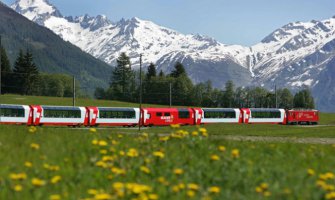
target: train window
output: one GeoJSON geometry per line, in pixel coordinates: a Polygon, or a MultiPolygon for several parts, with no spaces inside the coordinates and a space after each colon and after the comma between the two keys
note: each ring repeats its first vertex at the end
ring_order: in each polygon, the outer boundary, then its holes
{"type": "Polygon", "coordinates": [[[190,112],[188,111],[178,111],[178,114],[179,118],[185,118],[183,119],[190,118],[190,112]]]}
{"type": "Polygon", "coordinates": [[[204,112],[204,118],[236,118],[236,114],[235,111],[208,111],[204,112]]]}
{"type": "Polygon", "coordinates": [[[126,118],[136,118],[135,111],[131,110],[127,111],[116,111],[106,110],[108,111],[104,110],[100,110],[99,113],[99,118],[106,118],[104,119],[117,118],[121,119],[126,118]]]}
{"type": "Polygon", "coordinates": [[[0,116],[3,117],[24,117],[24,109],[22,108],[23,109],[17,108],[1,108],[0,111],[0,116]]]}
{"type": "Polygon", "coordinates": [[[252,111],[252,118],[280,118],[281,116],[281,115],[280,111],[252,111]]]}
{"type": "Polygon", "coordinates": [[[44,117],[49,118],[81,118],[81,111],[79,110],[62,110],[44,109],[44,117]]]}
{"type": "Polygon", "coordinates": [[[158,117],[162,116],[162,113],[161,112],[157,112],[156,115],[158,117]]]}
{"type": "Polygon", "coordinates": [[[170,116],[170,113],[164,113],[164,116],[170,116]]]}

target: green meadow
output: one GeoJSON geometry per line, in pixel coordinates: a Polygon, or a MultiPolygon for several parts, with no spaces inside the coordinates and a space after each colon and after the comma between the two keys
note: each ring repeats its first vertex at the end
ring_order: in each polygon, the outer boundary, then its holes
{"type": "MultiPolygon", "coordinates": [[[[202,126],[162,127],[143,128],[139,133],[138,129],[114,128],[95,128],[36,127],[0,125],[0,199],[107,199],[141,199],[145,200],[166,199],[303,199],[335,199],[335,144],[327,144],[297,143],[291,142],[239,141],[229,140],[226,136],[247,136],[293,138],[305,138],[323,140],[332,139],[335,135],[335,115],[321,113],[321,126],[310,127],[300,126],[215,124],[202,126]]],[[[23,104],[72,105],[72,99],[41,97],[30,97],[10,95],[0,96],[0,103],[23,104]]],[[[139,106],[121,102],[78,99],[75,105],[124,106],[139,106]]]]}

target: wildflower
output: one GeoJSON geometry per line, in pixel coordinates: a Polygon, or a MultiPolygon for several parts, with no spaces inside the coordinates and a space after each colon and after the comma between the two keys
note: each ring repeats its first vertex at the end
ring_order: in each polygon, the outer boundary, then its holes
{"type": "Polygon", "coordinates": [[[193,136],[198,136],[200,134],[196,131],[194,131],[190,134],[193,136]]]}
{"type": "Polygon", "coordinates": [[[161,176],[162,177],[158,177],[157,180],[158,182],[164,185],[169,185],[169,183],[165,178],[161,176]]]}
{"type": "Polygon", "coordinates": [[[261,183],[260,187],[264,190],[267,190],[269,186],[268,185],[267,183],[261,183]]]}
{"type": "Polygon", "coordinates": [[[112,167],[111,169],[112,173],[116,174],[117,175],[122,175],[126,174],[126,171],[123,169],[115,167],[112,167]]]}
{"type": "Polygon", "coordinates": [[[172,187],[172,191],[176,193],[178,193],[180,190],[180,188],[176,185],[172,187]]]}
{"type": "Polygon", "coordinates": [[[159,137],[159,141],[164,142],[169,140],[171,138],[168,136],[161,136],[163,137],[159,137]]]}
{"type": "Polygon", "coordinates": [[[95,195],[98,194],[98,191],[94,189],[91,189],[87,190],[87,193],[91,195],[95,195]]]}
{"type": "Polygon", "coordinates": [[[18,184],[19,185],[15,185],[13,188],[14,191],[19,192],[23,190],[23,189],[22,185],[18,184]]]}
{"type": "Polygon", "coordinates": [[[177,128],[175,129],[180,128],[180,124],[171,124],[171,126],[170,124],[171,128],[177,128]]]}
{"type": "Polygon", "coordinates": [[[14,173],[10,174],[10,179],[15,180],[25,180],[27,177],[28,176],[24,173],[19,173],[17,174],[14,173]]]}
{"type": "Polygon", "coordinates": [[[25,167],[30,168],[32,167],[32,163],[28,161],[27,160],[24,164],[25,167]]]}
{"type": "Polygon", "coordinates": [[[45,181],[41,180],[43,179],[33,178],[31,181],[32,185],[39,187],[45,185],[45,181]]]}
{"type": "Polygon", "coordinates": [[[119,190],[124,188],[124,184],[120,182],[115,182],[114,184],[113,182],[113,187],[115,190],[119,190]]]}
{"type": "Polygon", "coordinates": [[[94,139],[94,141],[93,139],[91,143],[94,145],[98,145],[99,141],[96,139],[94,139]]]}
{"type": "Polygon", "coordinates": [[[220,193],[220,188],[216,186],[213,186],[209,188],[208,191],[210,193],[216,194],[220,193]]]}
{"type": "Polygon", "coordinates": [[[199,128],[199,132],[203,133],[208,131],[204,128],[199,128]]]}
{"type": "Polygon", "coordinates": [[[57,175],[57,176],[52,177],[50,181],[52,184],[56,184],[57,183],[61,180],[61,176],[57,175]]]}
{"type": "Polygon", "coordinates": [[[148,133],[142,133],[141,136],[147,138],[149,137],[148,133]]]}
{"type": "Polygon", "coordinates": [[[157,151],[153,152],[153,154],[154,156],[162,159],[163,157],[164,159],[165,154],[163,152],[159,151],[157,151]]]}
{"type": "Polygon", "coordinates": [[[327,193],[325,196],[325,199],[328,200],[335,199],[335,192],[329,192],[331,193],[327,193]]]}
{"type": "Polygon", "coordinates": [[[195,192],[192,190],[188,190],[187,192],[187,196],[191,198],[195,196],[195,192]]]}
{"type": "Polygon", "coordinates": [[[233,149],[231,153],[231,156],[234,158],[239,158],[240,154],[238,149],[233,149]]]}
{"type": "Polygon", "coordinates": [[[150,172],[150,169],[149,168],[145,166],[141,166],[140,169],[141,171],[147,174],[151,173],[150,172]]]}
{"type": "Polygon", "coordinates": [[[271,196],[271,192],[270,191],[266,191],[262,194],[266,197],[267,197],[271,196]]]}
{"type": "Polygon", "coordinates": [[[112,196],[110,194],[104,193],[100,193],[102,194],[96,194],[94,197],[95,200],[107,200],[112,199],[112,196]]]}
{"type": "Polygon", "coordinates": [[[150,194],[148,195],[149,199],[150,200],[158,200],[158,195],[156,194],[150,194]]]}
{"type": "Polygon", "coordinates": [[[220,157],[218,155],[213,154],[213,156],[212,154],[210,158],[212,161],[216,161],[220,160],[220,157]]]}
{"type": "Polygon", "coordinates": [[[218,150],[222,152],[226,151],[226,147],[224,146],[220,146],[219,145],[218,150]]]}
{"type": "Polygon", "coordinates": [[[138,157],[139,154],[137,150],[133,148],[132,148],[128,150],[127,155],[129,157],[138,157]]]}
{"type": "Polygon", "coordinates": [[[123,151],[119,151],[119,155],[122,156],[126,155],[125,154],[125,152],[123,151]]]}
{"type": "Polygon", "coordinates": [[[315,171],[313,169],[309,169],[308,168],[307,173],[309,176],[314,176],[315,175],[315,171]]]}
{"type": "Polygon", "coordinates": [[[107,168],[108,166],[106,162],[99,160],[101,161],[99,161],[94,164],[98,167],[107,168]]]}
{"type": "Polygon", "coordinates": [[[102,149],[101,151],[100,149],[100,154],[103,154],[104,155],[108,153],[106,149],[102,149]]]}
{"type": "Polygon", "coordinates": [[[174,169],[174,174],[179,175],[183,174],[184,170],[183,172],[183,169],[177,168],[178,169],[174,169]]]}
{"type": "Polygon", "coordinates": [[[31,143],[30,146],[33,150],[38,150],[40,147],[40,145],[35,143],[31,143]]]}
{"type": "Polygon", "coordinates": [[[32,127],[29,127],[28,131],[30,132],[28,133],[32,133],[32,134],[36,132],[37,130],[38,129],[34,126],[30,126],[32,127]]]}
{"type": "Polygon", "coordinates": [[[208,137],[208,133],[207,132],[203,132],[201,133],[203,137],[208,137]]]}
{"type": "Polygon", "coordinates": [[[57,194],[54,194],[50,196],[49,199],[50,200],[60,200],[61,198],[61,196],[57,194]]]}
{"type": "Polygon", "coordinates": [[[108,144],[106,141],[102,140],[100,140],[98,144],[100,146],[107,146],[108,144]]]}
{"type": "Polygon", "coordinates": [[[118,138],[123,138],[123,135],[122,134],[118,134],[118,138]]]}
{"type": "Polygon", "coordinates": [[[199,186],[197,184],[191,183],[187,185],[188,189],[192,190],[196,190],[194,191],[199,190],[199,186]]]}
{"type": "Polygon", "coordinates": [[[92,133],[96,133],[97,132],[96,128],[91,128],[88,130],[92,133]]]}
{"type": "Polygon", "coordinates": [[[115,159],[111,156],[103,156],[102,159],[102,161],[106,162],[108,161],[112,161],[115,159]]]}
{"type": "Polygon", "coordinates": [[[255,188],[255,191],[258,193],[262,193],[263,191],[263,189],[262,188],[258,186],[258,187],[255,188]]]}

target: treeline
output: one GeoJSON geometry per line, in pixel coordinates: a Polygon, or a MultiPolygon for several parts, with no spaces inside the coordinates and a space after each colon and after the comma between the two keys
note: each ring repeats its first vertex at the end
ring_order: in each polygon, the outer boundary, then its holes
{"type": "MultiPolygon", "coordinates": [[[[5,50],[2,46],[1,49],[1,94],[8,93],[26,95],[48,96],[67,97],[71,97],[73,93],[73,79],[71,76],[63,74],[52,74],[40,73],[37,66],[35,64],[33,58],[33,54],[28,50],[25,52],[20,50],[19,54],[15,61],[13,69],[11,66],[5,50]]],[[[76,80],[76,89],[78,93],[80,86],[76,80]]]]}
{"type": "MultiPolygon", "coordinates": [[[[276,106],[279,108],[315,108],[314,101],[310,91],[308,88],[302,90],[293,95],[290,90],[286,88],[275,91],[270,91],[262,87],[238,87],[237,89],[232,81],[227,82],[223,91],[213,87],[210,81],[203,83],[193,84],[187,75],[184,66],[178,62],[174,65],[174,70],[169,74],[165,74],[161,71],[157,74],[156,67],[152,62],[147,68],[147,70],[142,77],[143,83],[142,85],[143,103],[147,103],[167,105],[180,105],[208,107],[239,107],[275,108],[276,106]],[[170,102],[170,92],[172,97],[170,102]]],[[[111,79],[110,86],[107,90],[98,87],[95,92],[95,97],[99,99],[107,99],[134,102],[139,102],[140,85],[138,80],[139,72],[132,69],[130,59],[124,52],[117,58],[117,65],[114,69],[111,79]]]]}

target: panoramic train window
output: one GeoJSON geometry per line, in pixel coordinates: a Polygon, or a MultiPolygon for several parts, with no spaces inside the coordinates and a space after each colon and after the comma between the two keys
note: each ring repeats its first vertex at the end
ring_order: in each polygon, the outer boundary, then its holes
{"type": "Polygon", "coordinates": [[[99,117],[102,118],[120,118],[118,119],[123,118],[132,119],[136,118],[136,115],[134,110],[125,111],[117,110],[100,110],[99,113],[99,117]]]}
{"type": "Polygon", "coordinates": [[[236,114],[235,111],[231,110],[233,111],[218,111],[212,110],[214,111],[204,111],[204,118],[236,118],[236,114]]]}
{"type": "Polygon", "coordinates": [[[179,118],[185,118],[183,119],[190,118],[190,112],[187,110],[179,110],[178,113],[179,118]]]}
{"type": "Polygon", "coordinates": [[[0,108],[0,116],[3,117],[24,117],[24,109],[22,108],[0,108]]]}
{"type": "Polygon", "coordinates": [[[46,108],[48,109],[44,109],[44,117],[49,118],[81,118],[81,112],[78,108],[78,110],[68,110],[54,109],[50,109],[46,108]]]}
{"type": "Polygon", "coordinates": [[[280,111],[252,111],[252,118],[281,118],[281,114],[280,111]]]}

